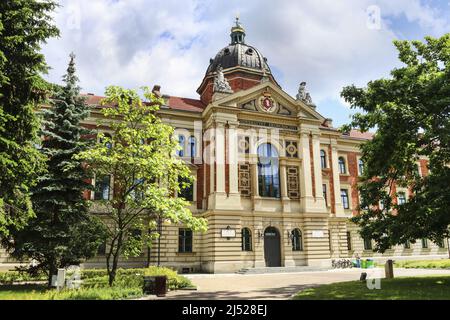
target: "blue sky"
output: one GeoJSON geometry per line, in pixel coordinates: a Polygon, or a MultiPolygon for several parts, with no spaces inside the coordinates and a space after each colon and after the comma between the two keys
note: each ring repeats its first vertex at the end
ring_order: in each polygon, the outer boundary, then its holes
{"type": "Polygon", "coordinates": [[[196,90],[208,66],[209,59],[229,43],[229,32],[237,12],[247,33],[246,42],[256,47],[268,58],[268,62],[279,83],[286,92],[295,97],[300,81],[306,81],[308,89],[321,114],[334,120],[333,125],[339,126],[349,121],[352,111],[340,97],[342,87],[352,84],[363,86],[370,80],[388,76],[391,69],[399,66],[395,49],[392,44],[393,39],[422,39],[426,35],[438,37],[450,31],[450,1],[388,0],[316,0],[286,1],[252,0],[242,1],[184,0],[83,0],[73,1],[63,0],[55,16],[55,21],[61,31],[61,37],[48,41],[43,50],[52,69],[47,77],[51,81],[60,83],[68,63],[68,55],[73,51],[77,56],[77,69],[83,91],[102,95],[105,87],[112,84],[132,88],[160,84],[165,94],[197,98],[196,90]]]}

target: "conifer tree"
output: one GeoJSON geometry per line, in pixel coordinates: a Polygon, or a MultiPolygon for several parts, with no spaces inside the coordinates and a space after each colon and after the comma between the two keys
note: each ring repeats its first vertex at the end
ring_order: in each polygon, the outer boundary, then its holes
{"type": "Polygon", "coordinates": [[[40,76],[48,70],[44,57],[40,52],[40,46],[49,38],[60,35],[58,29],[54,26],[50,14],[57,6],[56,1],[46,0],[41,1],[31,0],[2,0],[0,4],[0,237],[8,233],[10,228],[19,228],[27,223],[28,219],[33,216],[32,208],[29,196],[30,187],[34,184],[43,167],[43,159],[34,146],[39,125],[35,113],[36,108],[44,100],[47,90],[47,84],[40,76]]]}
{"type": "Polygon", "coordinates": [[[84,98],[80,96],[80,90],[77,84],[78,80],[75,74],[75,56],[71,54],[67,73],[63,78],[65,86],[53,96],[50,108],[43,110],[43,129],[41,133],[44,139],[40,150],[47,160],[47,173],[39,177],[37,185],[32,190],[32,200],[36,218],[30,220],[27,226],[22,229],[11,231],[10,236],[6,244],[12,256],[19,259],[33,259],[38,263],[26,269],[32,274],[42,270],[48,273],[50,286],[52,275],[56,274],[57,268],[63,268],[73,264],[78,264],[84,259],[92,257],[101,243],[102,227],[97,219],[88,213],[88,201],[83,198],[83,192],[91,187],[88,181],[89,177],[81,162],[72,158],[89,146],[90,140],[86,138],[91,132],[79,123],[89,115],[89,108],[86,104],[84,98]]]}

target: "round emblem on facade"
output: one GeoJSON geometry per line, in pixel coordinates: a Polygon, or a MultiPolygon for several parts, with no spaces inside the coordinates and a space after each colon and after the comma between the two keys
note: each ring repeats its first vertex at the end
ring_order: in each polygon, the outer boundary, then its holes
{"type": "Polygon", "coordinates": [[[266,112],[271,113],[275,112],[277,108],[277,104],[276,103],[270,96],[264,95],[259,100],[259,108],[266,112]]]}

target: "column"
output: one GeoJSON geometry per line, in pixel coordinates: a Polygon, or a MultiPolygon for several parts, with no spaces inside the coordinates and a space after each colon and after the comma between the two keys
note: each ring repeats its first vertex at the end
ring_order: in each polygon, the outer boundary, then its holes
{"type": "Polygon", "coordinates": [[[335,202],[335,214],[338,215],[344,215],[344,210],[342,204],[340,190],[340,178],[339,173],[338,158],[338,154],[337,145],[332,144],[331,150],[332,148],[331,158],[333,174],[333,187],[335,198],[334,196],[335,202]]]}
{"type": "Polygon", "coordinates": [[[228,136],[227,142],[228,144],[228,152],[229,158],[228,156],[229,174],[229,194],[239,194],[238,187],[238,160],[237,131],[236,133],[237,124],[229,123],[228,136]]]}
{"type": "Polygon", "coordinates": [[[216,174],[216,192],[221,193],[225,193],[225,122],[216,122],[216,126],[215,131],[216,131],[215,140],[215,146],[216,174]]]}
{"type": "Polygon", "coordinates": [[[251,169],[251,176],[252,182],[251,180],[252,188],[252,193],[253,197],[259,197],[259,192],[258,177],[258,173],[257,160],[255,159],[251,159],[253,160],[250,165],[251,169]]]}
{"type": "Polygon", "coordinates": [[[304,200],[308,198],[312,198],[311,170],[310,160],[309,141],[309,134],[305,132],[301,132],[301,140],[300,150],[302,157],[302,168],[301,173],[302,171],[301,184],[301,198],[304,200]]]}
{"type": "Polygon", "coordinates": [[[280,164],[280,179],[281,197],[283,199],[288,199],[287,187],[286,170],[286,165],[284,161],[281,161],[280,164]]]}

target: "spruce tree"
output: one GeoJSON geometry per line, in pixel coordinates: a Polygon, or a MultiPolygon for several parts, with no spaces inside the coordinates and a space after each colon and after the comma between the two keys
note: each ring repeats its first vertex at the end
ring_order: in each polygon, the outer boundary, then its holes
{"type": "Polygon", "coordinates": [[[58,29],[54,26],[50,14],[57,6],[55,1],[46,0],[42,1],[32,0],[1,0],[0,5],[0,237],[8,233],[10,228],[19,228],[27,223],[28,219],[33,216],[32,208],[29,196],[30,187],[35,183],[37,177],[43,168],[43,159],[34,146],[39,125],[35,113],[36,108],[46,96],[47,86],[40,76],[48,70],[44,57],[40,52],[40,46],[49,38],[60,35],[58,29]]]}
{"type": "Polygon", "coordinates": [[[41,133],[44,139],[40,150],[47,160],[47,173],[39,177],[37,185],[32,189],[32,200],[36,218],[30,220],[27,226],[19,230],[13,230],[7,242],[8,249],[13,257],[20,259],[34,259],[38,264],[26,268],[31,273],[44,270],[48,275],[50,284],[52,275],[56,273],[57,269],[80,263],[84,259],[92,257],[101,243],[102,227],[98,220],[88,213],[88,201],[83,198],[83,192],[91,187],[89,183],[89,177],[81,161],[73,159],[73,156],[88,148],[90,141],[87,137],[92,133],[79,123],[89,115],[89,108],[86,104],[84,98],[80,96],[80,90],[77,84],[78,80],[75,74],[75,56],[71,54],[67,73],[63,78],[65,86],[53,96],[50,108],[43,110],[43,129],[41,133]]]}

